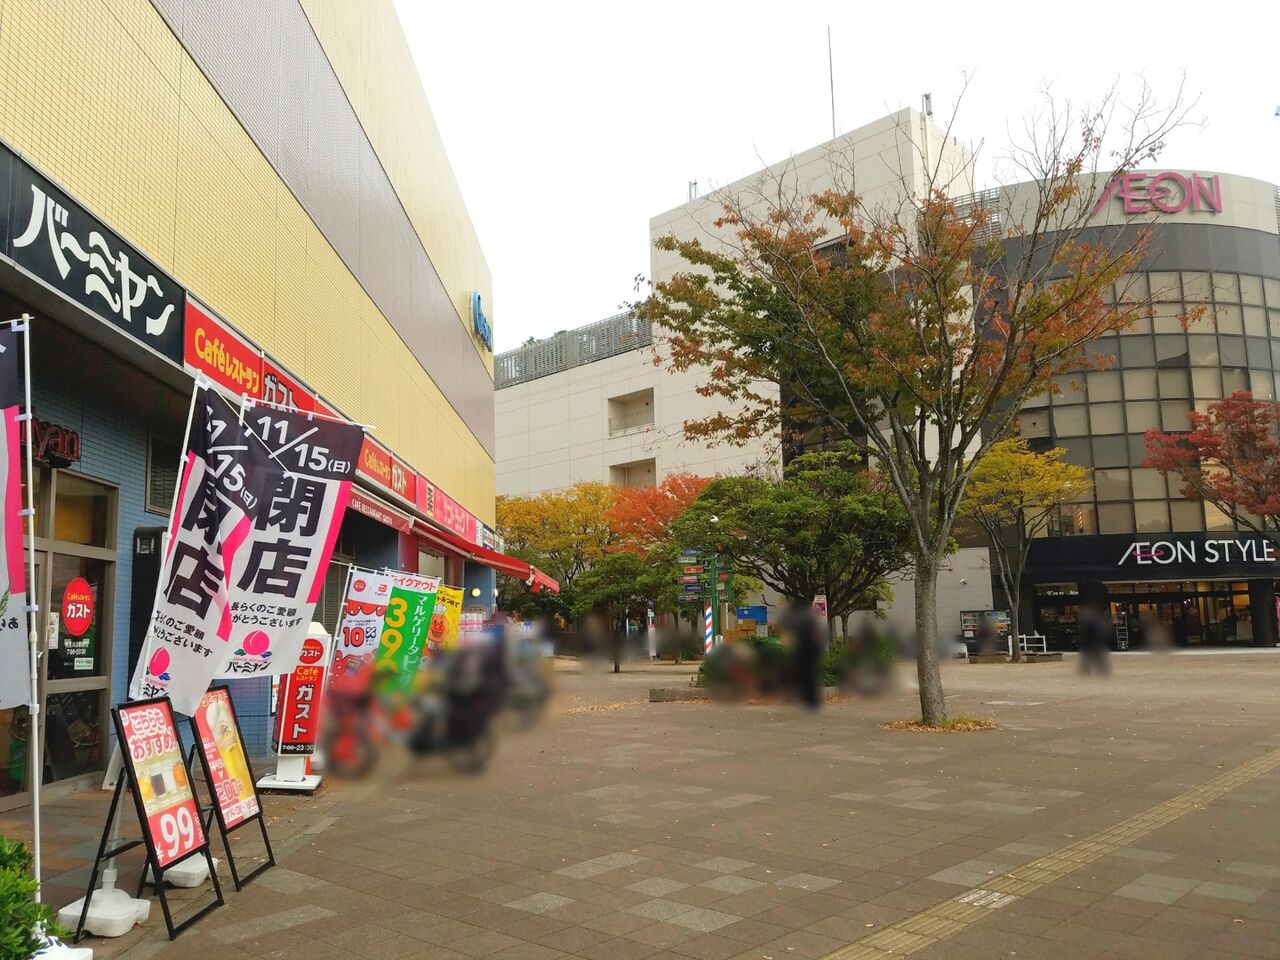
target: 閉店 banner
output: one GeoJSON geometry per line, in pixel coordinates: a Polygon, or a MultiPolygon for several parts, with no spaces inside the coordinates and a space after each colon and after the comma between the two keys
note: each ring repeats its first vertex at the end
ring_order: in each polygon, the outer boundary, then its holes
{"type": "Polygon", "coordinates": [[[439,579],[412,574],[398,572],[390,574],[391,590],[382,626],[377,654],[373,668],[379,691],[386,693],[406,692],[411,688],[426,644],[428,629],[435,611],[436,596],[440,583],[439,579]]]}
{"type": "Polygon", "coordinates": [[[28,638],[25,585],[22,508],[20,403],[22,393],[21,374],[21,345],[12,325],[0,326],[0,415],[3,432],[0,436],[0,546],[5,551],[0,567],[0,710],[28,703],[31,691],[29,687],[28,638]]]}
{"type": "Polygon", "coordinates": [[[286,674],[296,668],[324,581],[342,518],[347,508],[364,429],[360,425],[262,406],[245,411],[245,422],[274,457],[272,463],[282,469],[274,487],[264,488],[262,504],[236,564],[230,588],[232,627],[229,654],[220,665],[219,678],[286,674]]]}
{"type": "Polygon", "coordinates": [[[263,408],[245,412],[232,406],[213,389],[197,386],[191,428],[180,469],[177,495],[148,639],[131,684],[131,698],[169,696],[179,713],[193,714],[213,677],[221,673],[233,676],[287,672],[296,665],[350,491],[350,482],[363,431],[361,427],[263,408]]]}

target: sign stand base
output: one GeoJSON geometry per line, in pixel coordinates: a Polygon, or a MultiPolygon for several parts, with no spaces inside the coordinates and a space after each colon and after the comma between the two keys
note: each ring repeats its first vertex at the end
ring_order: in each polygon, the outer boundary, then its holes
{"type": "MultiPolygon", "coordinates": [[[[197,858],[190,858],[164,871],[164,881],[173,886],[183,888],[193,888],[201,886],[209,879],[209,867],[206,862],[197,858]]],[[[155,885],[150,865],[145,870],[143,876],[143,884],[155,885]]],[[[212,863],[215,871],[219,862],[217,858],[213,858],[212,863]]]]}
{"type": "MultiPolygon", "coordinates": [[[[115,887],[115,877],[104,875],[102,887],[94,891],[90,897],[81,899],[61,909],[58,913],[58,922],[63,928],[75,930],[83,915],[83,930],[100,937],[111,938],[122,936],[127,933],[137,924],[145,923],[149,916],[151,904],[149,900],[130,897],[125,891],[115,887]]],[[[57,957],[66,955],[53,952],[46,953],[42,951],[40,956],[57,957]]]]}
{"type": "Polygon", "coordinates": [[[56,939],[48,938],[46,945],[35,953],[32,960],[93,960],[93,948],[69,946],[56,939]]]}
{"type": "Polygon", "coordinates": [[[319,786],[321,779],[320,775],[307,773],[307,756],[285,756],[281,755],[278,759],[276,772],[260,778],[256,784],[259,789],[267,789],[312,792],[319,786]]]}

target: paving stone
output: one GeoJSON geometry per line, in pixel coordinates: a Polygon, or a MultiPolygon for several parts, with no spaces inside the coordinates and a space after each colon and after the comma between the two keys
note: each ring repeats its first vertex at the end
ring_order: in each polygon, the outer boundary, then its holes
{"type": "Polygon", "coordinates": [[[547,892],[539,892],[523,898],[509,902],[506,906],[531,913],[542,914],[557,908],[566,906],[576,901],[570,898],[547,892]]]}
{"type": "Polygon", "coordinates": [[[1194,888],[1194,892],[1204,896],[1241,903],[1256,903],[1266,891],[1262,888],[1243,885],[1214,882],[1204,882],[1194,888]]]}
{"type": "Polygon", "coordinates": [[[650,877],[643,880],[627,885],[626,889],[650,896],[657,897],[663,897],[676,891],[682,890],[689,886],[688,884],[662,877],[650,877]]]}
{"type": "Polygon", "coordinates": [[[668,919],[669,923],[707,934],[744,918],[739,916],[701,907],[695,907],[668,919]]]}
{"type": "Polygon", "coordinates": [[[745,877],[733,875],[726,875],[703,882],[701,886],[726,893],[733,894],[741,894],[765,886],[763,882],[745,877]]]}
{"type": "Polygon", "coordinates": [[[724,874],[736,873],[756,865],[753,862],[725,857],[716,857],[693,864],[698,868],[709,871],[724,874]]]}

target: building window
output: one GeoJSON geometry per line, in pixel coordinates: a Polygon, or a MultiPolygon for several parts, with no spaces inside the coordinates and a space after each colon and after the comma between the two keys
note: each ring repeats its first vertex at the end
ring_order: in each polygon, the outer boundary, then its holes
{"type": "Polygon", "coordinates": [[[148,439],[145,510],[168,517],[170,512],[177,482],[179,461],[181,454],[178,444],[151,435],[148,439]]]}
{"type": "Polygon", "coordinates": [[[1100,505],[1098,509],[1098,531],[1102,534],[1121,534],[1134,532],[1133,509],[1129,503],[1109,503],[1100,505]]]}

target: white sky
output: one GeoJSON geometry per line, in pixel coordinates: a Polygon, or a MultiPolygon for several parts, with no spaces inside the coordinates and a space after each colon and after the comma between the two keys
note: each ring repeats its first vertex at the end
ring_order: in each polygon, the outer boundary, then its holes
{"type": "Polygon", "coordinates": [[[1118,76],[1142,72],[1160,93],[1171,96],[1183,69],[1207,126],[1177,134],[1160,165],[1232,172],[1280,183],[1280,82],[1275,79],[1275,54],[1280,18],[1268,2],[1112,3],[834,3],[703,0],[649,0],[645,4],[394,0],[494,278],[490,308],[498,351],[608,316],[634,296],[634,277],[648,272],[648,218],[685,202],[690,179],[704,192],[831,138],[826,28],[832,29],[837,127],[842,133],[933,94],[935,120],[947,118],[967,72],[973,75],[955,130],[960,139],[983,145],[989,163],[1008,142],[1007,125],[1025,117],[1046,81],[1059,96],[1082,101],[1097,97],[1118,76]]]}

